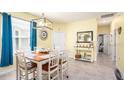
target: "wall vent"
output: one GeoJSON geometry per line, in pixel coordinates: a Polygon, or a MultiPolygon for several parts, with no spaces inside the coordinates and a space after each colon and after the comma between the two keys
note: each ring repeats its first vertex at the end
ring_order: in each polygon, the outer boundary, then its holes
{"type": "Polygon", "coordinates": [[[109,14],[101,15],[101,18],[106,18],[115,16],[114,15],[114,13],[109,14]]]}

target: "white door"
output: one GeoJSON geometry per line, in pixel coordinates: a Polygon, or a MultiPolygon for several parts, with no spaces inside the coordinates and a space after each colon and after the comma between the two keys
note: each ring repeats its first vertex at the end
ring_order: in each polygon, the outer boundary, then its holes
{"type": "Polygon", "coordinates": [[[65,48],[65,33],[63,32],[53,32],[53,48],[55,49],[64,50],[65,48]]]}
{"type": "Polygon", "coordinates": [[[108,55],[110,55],[110,35],[104,35],[104,53],[108,55]]]}

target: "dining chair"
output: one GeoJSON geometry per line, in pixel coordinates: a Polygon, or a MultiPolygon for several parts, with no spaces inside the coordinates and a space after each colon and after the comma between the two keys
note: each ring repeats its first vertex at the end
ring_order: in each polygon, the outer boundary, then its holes
{"type": "Polygon", "coordinates": [[[24,79],[24,80],[35,79],[36,75],[35,77],[35,73],[37,66],[36,64],[25,58],[27,57],[24,56],[24,52],[20,51],[16,51],[16,57],[18,61],[18,65],[17,63],[18,68],[17,71],[18,69],[19,79],[19,80],[24,79]],[[34,74],[32,76],[34,77],[32,78],[28,78],[31,77],[31,74],[34,74]]]}
{"type": "Polygon", "coordinates": [[[57,51],[53,51],[49,53],[49,57],[48,60],[49,62],[43,65],[42,64],[43,74],[42,72],[43,76],[44,76],[48,77],[45,79],[52,80],[59,79],[59,56],[57,51]]]}
{"type": "Polygon", "coordinates": [[[69,62],[68,58],[69,60],[68,55],[68,51],[66,50],[62,50],[60,55],[59,64],[60,77],[63,81],[65,75],[66,78],[69,78],[68,71],[68,60],[69,62]]]}

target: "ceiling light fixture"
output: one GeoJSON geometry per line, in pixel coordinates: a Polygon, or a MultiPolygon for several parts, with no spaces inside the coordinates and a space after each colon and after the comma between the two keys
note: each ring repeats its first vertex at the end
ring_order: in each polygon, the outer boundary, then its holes
{"type": "Polygon", "coordinates": [[[53,23],[43,15],[45,14],[43,12],[41,18],[35,19],[33,19],[31,20],[37,23],[37,25],[36,29],[41,30],[52,30],[52,25],[53,23]]]}

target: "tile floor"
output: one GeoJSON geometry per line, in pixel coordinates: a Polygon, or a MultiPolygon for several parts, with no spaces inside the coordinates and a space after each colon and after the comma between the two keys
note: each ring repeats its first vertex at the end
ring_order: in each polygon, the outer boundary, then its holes
{"type": "MultiPolygon", "coordinates": [[[[99,54],[98,57],[97,62],[92,63],[88,62],[76,61],[72,59],[70,59],[69,66],[69,79],[72,80],[114,80],[116,79],[114,73],[114,65],[111,60],[110,57],[107,56],[103,54],[99,54]]],[[[13,80],[17,78],[15,78],[16,76],[15,71],[11,71],[11,72],[6,73],[8,74],[0,75],[0,80],[13,80]]]]}

